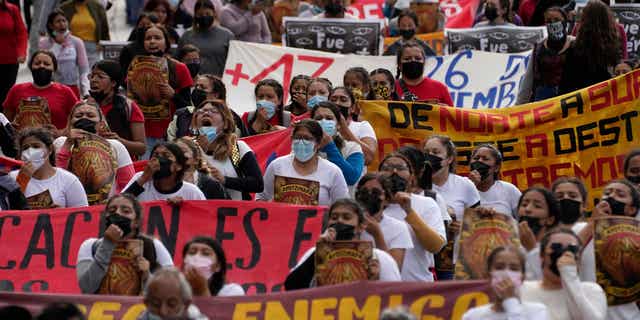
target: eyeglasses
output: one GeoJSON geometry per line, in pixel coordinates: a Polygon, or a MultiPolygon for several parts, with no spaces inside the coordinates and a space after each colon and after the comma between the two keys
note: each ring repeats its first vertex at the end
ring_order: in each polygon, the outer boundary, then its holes
{"type": "Polygon", "coordinates": [[[402,165],[398,164],[394,165],[395,164],[386,164],[382,166],[381,165],[381,170],[384,171],[391,171],[395,170],[400,171],[408,171],[409,169],[406,165],[402,165]]]}
{"type": "Polygon", "coordinates": [[[315,142],[315,139],[313,137],[305,136],[298,136],[296,135],[292,137],[292,140],[303,140],[309,142],[315,142]]]}

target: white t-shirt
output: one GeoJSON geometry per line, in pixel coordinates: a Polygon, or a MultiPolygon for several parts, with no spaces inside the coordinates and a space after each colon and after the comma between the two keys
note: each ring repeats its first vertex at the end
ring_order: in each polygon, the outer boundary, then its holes
{"type": "Polygon", "coordinates": [[[508,298],[501,303],[505,312],[497,312],[492,309],[493,304],[487,304],[470,309],[463,315],[462,320],[542,320],[546,320],[550,319],[546,306],[540,303],[532,302],[526,302],[522,303],[516,298],[508,298]]]}
{"type": "Polygon", "coordinates": [[[353,134],[355,136],[359,139],[366,138],[370,138],[376,141],[378,141],[374,130],[371,125],[368,121],[351,121],[348,126],[350,130],[353,134]]]}
{"type": "MultiPolygon", "coordinates": [[[[434,257],[432,253],[423,248],[411,227],[407,225],[410,232],[413,244],[413,248],[406,250],[401,273],[403,281],[433,281],[433,274],[427,269],[434,264],[434,257]]],[[[434,199],[418,195],[411,194],[411,206],[427,225],[439,234],[446,240],[446,233],[440,209],[434,199]]],[[[384,215],[404,222],[406,217],[406,212],[397,204],[389,204],[383,212],[384,215]]]]}
{"type": "MultiPolygon", "coordinates": [[[[377,257],[380,265],[379,281],[401,281],[401,278],[397,263],[387,252],[380,250],[376,248],[373,248],[373,253],[374,257],[377,257]]],[[[297,264],[292,270],[294,270],[307,260],[315,251],[316,247],[314,246],[306,251],[297,264]]],[[[316,281],[311,281],[314,283],[316,281]]]]}
{"type": "MultiPolygon", "coordinates": [[[[234,167],[230,157],[228,157],[223,161],[217,160],[213,158],[213,156],[206,155],[206,157],[210,165],[211,165],[220,171],[224,175],[222,176],[237,178],[238,175],[234,167]]],[[[253,151],[244,141],[238,140],[237,142],[240,159],[244,157],[246,153],[253,151]]],[[[232,200],[243,200],[242,196],[242,192],[237,190],[226,188],[227,191],[232,200]]]]}
{"type": "Polygon", "coordinates": [[[223,286],[218,293],[217,296],[221,297],[224,296],[244,296],[245,292],[243,288],[239,285],[235,283],[228,283],[224,285],[223,286]]]}
{"type": "MultiPolygon", "coordinates": [[[[54,203],[62,208],[77,207],[81,207],[88,206],[88,202],[85,190],[77,177],[68,171],[60,168],[54,167],[56,173],[51,177],[47,179],[41,180],[32,177],[28,183],[24,195],[28,198],[48,190],[54,203]]],[[[8,174],[15,180],[18,174],[19,170],[14,170],[8,174]]]]}
{"type": "MultiPolygon", "coordinates": [[[[197,186],[185,181],[182,182],[182,186],[175,192],[167,194],[159,192],[155,187],[153,183],[153,178],[142,185],[144,191],[136,197],[140,202],[158,200],[164,200],[175,197],[181,197],[185,200],[206,200],[205,196],[197,186]]],[[[143,172],[136,173],[123,190],[126,190],[132,184],[139,179],[143,172]]]]}
{"type": "MultiPolygon", "coordinates": [[[[538,242],[534,248],[530,252],[525,252],[526,256],[526,280],[541,280],[543,276],[542,266],[541,265],[542,261],[540,257],[540,248],[539,250],[540,243],[538,242]]],[[[588,224],[585,222],[577,222],[570,228],[576,235],[588,224]]],[[[583,281],[590,281],[583,279],[583,274],[589,273],[589,268],[585,269],[581,268],[580,271],[580,276],[583,281]]],[[[595,282],[595,260],[593,260],[593,265],[590,269],[593,274],[593,281],[590,282],[595,282]]],[[[581,263],[585,263],[584,255],[589,253],[587,252],[588,246],[583,251],[581,259],[581,263]]],[[[593,259],[593,248],[592,246],[591,255],[592,259],[593,259]]],[[[522,249],[524,252],[525,250],[523,247],[522,249]]]]}
{"type": "MultiPolygon", "coordinates": [[[[119,141],[115,139],[106,139],[111,145],[112,150],[116,158],[117,164],[117,169],[118,169],[132,165],[132,160],[129,153],[124,145],[119,141]]],[[[53,144],[57,153],[67,140],[67,136],[60,136],[54,140],[53,144]]],[[[114,195],[116,191],[117,185],[116,181],[114,181],[111,190],[109,196],[114,195]]],[[[117,175],[114,176],[114,180],[117,175]]]]}
{"type": "MultiPolygon", "coordinates": [[[[156,262],[163,267],[170,266],[174,266],[171,256],[168,251],[165,247],[160,240],[154,238],[153,241],[155,249],[156,258],[156,262]]],[[[99,240],[96,238],[89,238],[82,243],[78,252],[78,256],[77,261],[90,260],[94,260],[93,252],[92,248],[94,243],[99,240]]]]}
{"type": "Polygon", "coordinates": [[[272,200],[274,196],[274,182],[275,176],[291,177],[319,182],[320,186],[318,205],[322,205],[329,206],[339,199],[349,197],[349,193],[345,179],[341,171],[337,166],[325,159],[319,158],[316,171],[309,175],[303,176],[296,171],[293,166],[294,154],[284,156],[280,157],[271,162],[267,168],[264,177],[264,192],[256,194],[256,200],[272,200]]]}
{"type": "MultiPolygon", "coordinates": [[[[381,230],[385,240],[385,243],[388,249],[409,249],[413,248],[413,242],[410,235],[409,226],[404,222],[394,218],[388,217],[383,214],[379,224],[381,230]]],[[[375,239],[366,231],[361,234],[361,240],[365,240],[373,242],[375,246],[375,239]]]]}
{"type": "Polygon", "coordinates": [[[454,210],[457,220],[462,221],[465,208],[468,208],[480,202],[480,196],[478,191],[472,181],[467,178],[451,173],[449,173],[447,180],[442,186],[439,186],[434,183],[432,188],[444,198],[448,206],[454,210]]]}
{"type": "Polygon", "coordinates": [[[498,179],[486,192],[479,191],[480,199],[483,207],[493,208],[495,210],[500,213],[514,217],[516,217],[517,207],[521,194],[520,190],[512,184],[498,179]]]}

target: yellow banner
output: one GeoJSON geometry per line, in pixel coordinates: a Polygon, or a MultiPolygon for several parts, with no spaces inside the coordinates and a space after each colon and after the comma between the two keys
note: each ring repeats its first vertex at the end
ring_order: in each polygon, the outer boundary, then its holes
{"type": "Polygon", "coordinates": [[[448,107],[423,103],[413,103],[378,101],[361,101],[364,119],[370,122],[378,137],[378,154],[369,167],[370,172],[377,170],[379,160],[386,154],[403,145],[411,144],[420,146],[425,138],[434,134],[446,135],[452,138],[457,147],[458,174],[465,175],[468,171],[469,159],[474,146],[485,143],[492,143],[502,151],[504,160],[501,170],[501,179],[512,183],[523,190],[530,186],[539,185],[548,186],[560,176],[575,176],[582,179],[588,187],[592,199],[600,196],[602,187],[609,181],[623,176],[623,161],[625,154],[634,148],[640,147],[640,120],[638,116],[640,109],[640,69],[623,76],[568,94],[548,100],[508,108],[479,110],[448,107]]]}

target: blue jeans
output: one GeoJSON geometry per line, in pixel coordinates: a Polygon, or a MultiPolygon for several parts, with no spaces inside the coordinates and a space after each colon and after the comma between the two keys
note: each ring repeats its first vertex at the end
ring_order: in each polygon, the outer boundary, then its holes
{"type": "Polygon", "coordinates": [[[153,147],[157,144],[161,142],[164,142],[165,140],[164,138],[160,138],[146,137],[145,139],[146,149],[145,153],[141,158],[140,160],[147,160],[150,158],[153,147]]]}

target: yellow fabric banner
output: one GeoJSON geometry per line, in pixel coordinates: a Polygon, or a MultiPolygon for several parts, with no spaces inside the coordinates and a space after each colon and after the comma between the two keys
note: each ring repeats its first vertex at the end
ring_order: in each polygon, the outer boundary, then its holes
{"type": "Polygon", "coordinates": [[[479,110],[456,108],[430,104],[381,101],[360,101],[364,119],[370,122],[378,137],[378,154],[368,170],[376,172],[380,158],[403,145],[411,144],[421,146],[425,138],[434,134],[446,135],[452,138],[457,147],[457,174],[466,175],[471,153],[475,145],[492,143],[502,151],[504,160],[501,170],[501,179],[512,183],[522,190],[535,185],[549,186],[557,178],[563,176],[576,176],[584,181],[590,192],[590,199],[600,197],[602,187],[613,179],[623,177],[623,161],[625,154],[634,148],[640,147],[640,117],[640,69],[623,76],[568,94],[548,100],[508,108],[479,110]]]}

